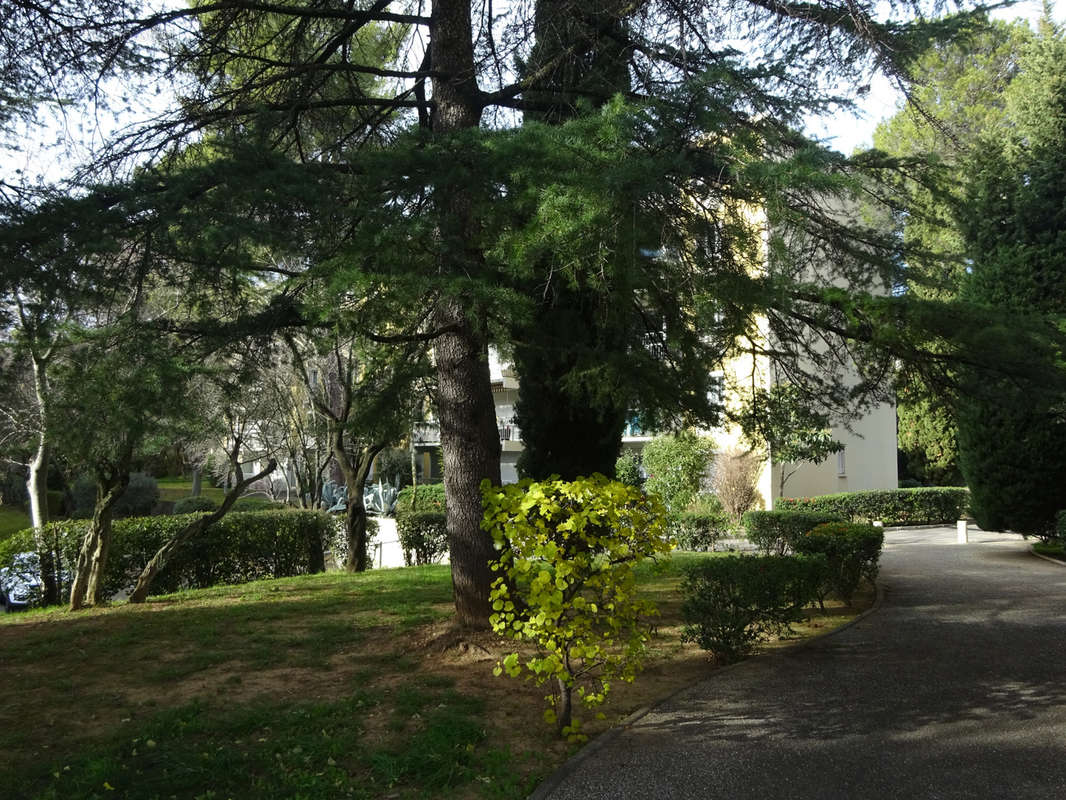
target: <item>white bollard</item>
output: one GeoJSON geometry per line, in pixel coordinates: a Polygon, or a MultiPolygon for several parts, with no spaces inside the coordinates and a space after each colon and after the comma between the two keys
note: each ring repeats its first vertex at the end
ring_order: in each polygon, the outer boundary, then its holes
{"type": "Polygon", "coordinates": [[[957,523],[957,544],[964,544],[968,543],[968,524],[966,520],[959,520],[957,523]]]}

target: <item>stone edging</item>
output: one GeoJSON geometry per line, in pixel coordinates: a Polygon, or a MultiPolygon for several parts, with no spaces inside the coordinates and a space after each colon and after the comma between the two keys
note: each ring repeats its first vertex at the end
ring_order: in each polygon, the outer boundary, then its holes
{"type": "MultiPolygon", "coordinates": [[[[652,705],[641,707],[629,715],[620,723],[604,732],[572,756],[557,769],[528,796],[527,800],[544,800],[569,777],[586,760],[595,754],[621,733],[659,706],[666,703],[681,693],[704,681],[714,680],[718,675],[750,663],[751,659],[746,660],[717,669],[710,675],[688,686],[679,688],[652,705]]],[[[764,660],[778,659],[836,635],[855,625],[881,608],[884,597],[884,589],[882,583],[877,583],[875,600],[871,607],[848,622],[832,630],[809,637],[785,648],[758,657],[764,660]]]]}
{"type": "Polygon", "coordinates": [[[1066,567],[1066,562],[1052,557],[1041,554],[1035,551],[1032,544],[1030,544],[1028,549],[1030,554],[1038,558],[1054,564],[1060,567],[1066,567]]]}
{"type": "MultiPolygon", "coordinates": [[[[911,531],[941,529],[955,529],[957,522],[951,522],[947,523],[912,525],[905,525],[889,526],[883,527],[883,531],[911,531]]],[[[968,524],[973,525],[973,520],[967,520],[968,524]]]]}

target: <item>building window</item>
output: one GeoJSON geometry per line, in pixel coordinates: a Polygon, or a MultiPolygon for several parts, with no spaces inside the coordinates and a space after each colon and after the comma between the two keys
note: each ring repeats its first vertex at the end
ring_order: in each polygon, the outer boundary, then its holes
{"type": "Polygon", "coordinates": [[[838,477],[842,477],[846,476],[846,451],[843,449],[837,453],[837,471],[838,477]]]}

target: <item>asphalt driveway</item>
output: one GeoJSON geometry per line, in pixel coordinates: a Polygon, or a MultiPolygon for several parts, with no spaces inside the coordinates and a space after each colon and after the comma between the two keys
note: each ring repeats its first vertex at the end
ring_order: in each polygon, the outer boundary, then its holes
{"type": "Polygon", "coordinates": [[[955,545],[955,529],[888,532],[881,573],[883,599],[879,609],[849,628],[794,651],[738,664],[679,694],[626,727],[599,739],[565,766],[532,796],[540,800],[612,798],[760,798],[1066,798],[1066,568],[1034,557],[1018,536],[971,533],[971,544],[955,545]]]}

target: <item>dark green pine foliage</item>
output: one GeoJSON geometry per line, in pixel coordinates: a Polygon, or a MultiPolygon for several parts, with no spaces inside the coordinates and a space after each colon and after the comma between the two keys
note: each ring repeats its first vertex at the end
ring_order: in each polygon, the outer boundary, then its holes
{"type": "MultiPolygon", "coordinates": [[[[521,384],[515,414],[525,445],[517,465],[522,475],[541,481],[556,473],[569,480],[597,472],[613,477],[630,397],[612,380],[611,365],[619,361],[627,346],[628,306],[609,283],[573,270],[554,268],[567,260],[567,253],[547,253],[535,272],[544,274],[527,282],[526,290],[539,299],[531,317],[515,328],[514,360],[521,384]]],[[[530,101],[543,104],[542,109],[526,112],[525,120],[560,125],[630,87],[625,41],[621,4],[615,0],[598,0],[578,6],[571,0],[538,0],[535,13],[535,45],[524,67],[525,77],[543,90],[529,92],[530,101]]]]}
{"type": "MultiPolygon", "coordinates": [[[[932,168],[915,173],[902,169],[899,179],[901,193],[907,197],[907,213],[893,218],[909,250],[905,275],[908,294],[921,298],[950,301],[956,297],[965,277],[965,240],[951,213],[965,188],[957,177],[979,138],[1002,132],[1006,116],[1006,89],[1017,74],[1021,52],[1033,33],[1023,20],[991,23],[928,49],[913,66],[918,84],[911,95],[936,122],[906,107],[878,126],[873,138],[875,147],[897,157],[928,159],[932,168]]],[[[948,394],[928,385],[915,369],[906,369],[897,388],[898,445],[910,474],[928,484],[961,484],[954,404],[948,394]]]]}
{"type": "MultiPolygon", "coordinates": [[[[1066,310],[1066,113],[1066,40],[1044,17],[1037,37],[1024,54],[1020,73],[1008,91],[1008,130],[1002,138],[985,142],[972,163],[962,224],[973,266],[971,278],[964,286],[962,298],[1004,311],[1042,317],[1052,326],[1066,310]]],[[[960,464],[971,490],[974,516],[982,527],[1042,535],[1053,529],[1055,511],[1066,508],[1066,423],[1062,391],[972,374],[959,401],[960,464]]],[[[1048,364],[1049,372],[1060,365],[1048,364]]]]}

